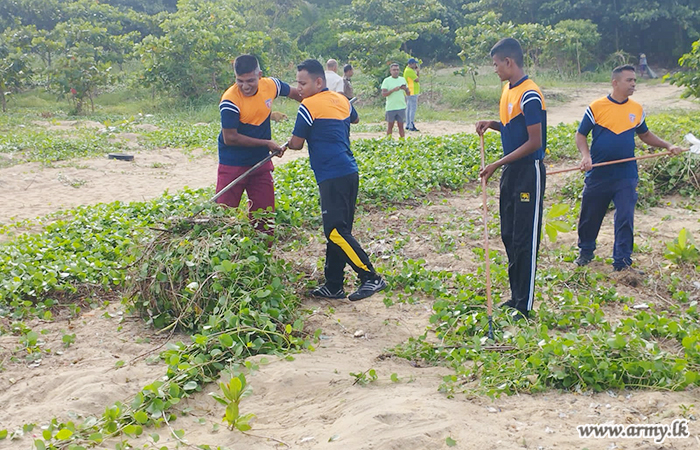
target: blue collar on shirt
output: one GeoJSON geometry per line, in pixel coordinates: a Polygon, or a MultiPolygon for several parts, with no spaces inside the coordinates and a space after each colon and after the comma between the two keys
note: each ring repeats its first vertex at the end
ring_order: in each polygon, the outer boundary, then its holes
{"type": "Polygon", "coordinates": [[[509,89],[512,89],[523,83],[523,82],[529,78],[528,75],[526,75],[517,82],[513,85],[511,85],[510,84],[509,89]]]}
{"type": "Polygon", "coordinates": [[[609,100],[614,103],[617,104],[621,105],[626,103],[629,99],[630,98],[625,99],[623,102],[619,102],[612,98],[611,94],[610,94],[607,96],[608,100],[609,100]]]}

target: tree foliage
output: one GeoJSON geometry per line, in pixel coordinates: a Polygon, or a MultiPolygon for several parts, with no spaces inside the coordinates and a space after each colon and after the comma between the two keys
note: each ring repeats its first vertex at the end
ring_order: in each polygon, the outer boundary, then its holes
{"type": "Polygon", "coordinates": [[[16,33],[11,30],[7,30],[2,36],[0,43],[0,102],[3,112],[7,110],[6,101],[6,96],[10,94],[12,90],[18,90],[28,83],[32,74],[27,53],[28,43],[26,37],[16,33]]]}
{"type": "Polygon", "coordinates": [[[501,12],[503,21],[511,21],[516,24],[529,23],[539,23],[552,26],[564,20],[578,20],[584,17],[595,24],[602,38],[598,47],[590,48],[599,59],[621,49],[633,54],[645,53],[652,60],[667,64],[672,63],[689,48],[690,42],[700,37],[700,11],[697,0],[551,0],[480,0],[468,2],[469,9],[480,14],[492,11],[501,12]]]}
{"type": "Polygon", "coordinates": [[[438,34],[446,31],[440,20],[434,17],[444,8],[437,0],[405,0],[394,2],[387,2],[379,0],[352,0],[350,18],[335,20],[334,25],[339,31],[339,46],[347,51],[350,58],[361,66],[364,72],[372,75],[375,86],[378,88],[383,78],[388,75],[388,65],[393,62],[405,63],[409,57],[409,42],[417,39],[422,34],[438,34]]]}
{"type": "Polygon", "coordinates": [[[167,18],[160,26],[163,33],[162,37],[148,36],[138,45],[137,49],[144,67],[143,82],[162,91],[172,90],[184,97],[195,97],[210,92],[219,92],[231,83],[234,78],[232,63],[236,55],[248,53],[258,56],[262,64],[278,63],[283,59],[289,60],[297,55],[296,47],[284,32],[278,29],[251,31],[251,25],[241,13],[231,8],[229,3],[223,0],[181,0],[178,4],[178,11],[167,18]]]}
{"type": "Polygon", "coordinates": [[[58,58],[50,70],[50,80],[49,87],[60,96],[69,98],[73,103],[75,108],[74,113],[78,114],[82,113],[85,103],[89,101],[93,112],[94,106],[93,100],[98,90],[115,80],[111,70],[111,63],[96,59],[94,47],[86,43],[82,42],[71,48],[71,52],[58,58]]]}
{"type": "Polygon", "coordinates": [[[686,97],[692,96],[700,99],[700,39],[692,44],[692,50],[682,56],[679,60],[679,64],[683,70],[668,77],[671,83],[677,85],[687,88],[682,95],[686,97]]]}
{"type": "MultiPolygon", "coordinates": [[[[219,91],[230,84],[233,78],[231,60],[242,52],[257,54],[266,73],[290,70],[303,57],[329,58],[352,62],[363,72],[372,75],[376,88],[387,73],[387,62],[405,63],[409,55],[427,61],[451,62],[458,56],[462,58],[475,86],[476,69],[487,60],[488,50],[500,38],[512,35],[523,43],[528,65],[556,67],[562,73],[573,75],[621,60],[634,63],[638,54],[644,51],[652,64],[675,62],[700,36],[700,11],[695,0],[460,0],[262,0],[251,2],[244,0],[156,0],[145,2],[134,0],[0,0],[0,32],[8,30],[29,36],[29,45],[23,49],[38,56],[25,58],[22,73],[49,74],[58,58],[80,54],[87,57],[86,44],[93,46],[92,59],[97,63],[121,64],[137,57],[145,67],[140,76],[143,83],[161,91],[171,91],[186,97],[196,97],[208,92],[219,91]]],[[[4,71],[18,67],[19,59],[11,65],[6,63],[4,71]]]]}
{"type": "Polygon", "coordinates": [[[580,74],[583,68],[595,58],[593,50],[601,39],[594,24],[587,20],[566,20],[552,26],[533,23],[517,24],[501,21],[499,15],[492,11],[478,18],[475,24],[460,28],[456,32],[456,43],[461,49],[459,55],[465,65],[465,71],[471,75],[474,87],[476,89],[476,75],[479,67],[488,61],[490,50],[497,41],[504,37],[515,37],[522,45],[526,64],[538,66],[546,64],[555,65],[561,73],[580,74]]]}

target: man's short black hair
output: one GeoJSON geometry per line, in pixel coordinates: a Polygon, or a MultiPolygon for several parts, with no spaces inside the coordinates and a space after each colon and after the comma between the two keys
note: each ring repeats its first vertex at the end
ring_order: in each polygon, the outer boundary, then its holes
{"type": "Polygon", "coordinates": [[[510,58],[515,62],[518,67],[523,67],[523,51],[519,41],[513,38],[503,38],[496,43],[492,48],[490,52],[490,56],[497,56],[501,59],[510,58]]]}
{"type": "Polygon", "coordinates": [[[613,69],[612,73],[612,77],[614,78],[618,75],[624,71],[630,71],[635,72],[635,67],[629,64],[625,64],[625,65],[618,66],[613,69]]]}
{"type": "Polygon", "coordinates": [[[259,64],[257,59],[254,55],[245,54],[237,57],[234,62],[234,70],[237,75],[241,75],[253,72],[259,71],[259,64]]]}
{"type": "Polygon", "coordinates": [[[353,68],[351,64],[347,64],[343,67],[344,73],[350,72],[349,71],[353,70],[353,68]]]}
{"type": "Polygon", "coordinates": [[[325,71],[322,64],[318,60],[312,59],[308,59],[297,65],[297,71],[306,71],[313,79],[322,78],[325,82],[325,71]]]}

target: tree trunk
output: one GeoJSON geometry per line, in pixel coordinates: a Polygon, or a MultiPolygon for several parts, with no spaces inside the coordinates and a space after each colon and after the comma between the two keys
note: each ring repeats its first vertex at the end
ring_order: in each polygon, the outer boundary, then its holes
{"type": "Polygon", "coordinates": [[[579,47],[579,43],[577,42],[575,46],[576,50],[576,57],[578,72],[579,77],[580,79],[581,71],[580,56],[579,47]]]}
{"type": "Polygon", "coordinates": [[[0,91],[1,102],[2,104],[2,109],[3,113],[6,112],[6,100],[4,90],[3,88],[1,93],[0,91]]]}

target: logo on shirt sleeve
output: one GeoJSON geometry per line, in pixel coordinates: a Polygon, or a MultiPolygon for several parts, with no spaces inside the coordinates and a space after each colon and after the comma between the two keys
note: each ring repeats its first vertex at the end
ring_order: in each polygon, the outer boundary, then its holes
{"type": "Polygon", "coordinates": [[[634,123],[636,118],[636,115],[631,113],[629,115],[629,119],[631,123],[634,123]]]}
{"type": "Polygon", "coordinates": [[[530,193],[528,192],[521,192],[520,195],[520,201],[523,202],[530,202],[530,193]]]}

